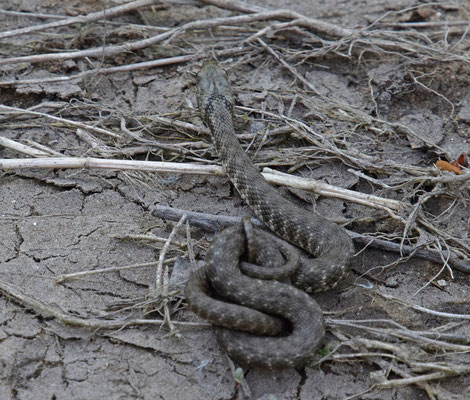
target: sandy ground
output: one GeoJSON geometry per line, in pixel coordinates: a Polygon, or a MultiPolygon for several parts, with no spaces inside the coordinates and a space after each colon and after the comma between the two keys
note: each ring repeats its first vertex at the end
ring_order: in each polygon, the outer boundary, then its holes
{"type": "MultiPolygon", "coordinates": [[[[163,243],[135,236],[146,235],[167,239],[176,223],[153,215],[156,205],[220,215],[242,216],[251,213],[225,177],[91,169],[28,169],[2,170],[0,177],[0,399],[303,399],[462,399],[470,396],[470,371],[464,369],[469,359],[468,274],[418,257],[396,264],[399,254],[357,244],[352,276],[339,290],[315,296],[328,318],[350,324],[346,327],[330,322],[325,343],[316,363],[302,370],[269,371],[255,368],[245,369],[241,384],[234,380],[235,366],[221,350],[208,326],[186,309],[182,289],[193,264],[201,264],[213,234],[196,227],[179,230],[166,256],[171,276],[167,305],[177,332],[160,325],[162,300],[152,302],[149,295],[163,243]],[[154,265],[90,275],[55,283],[62,274],[150,263],[154,265]],[[440,372],[443,365],[457,371],[412,385],[399,380],[440,372]],[[386,330],[399,329],[420,333],[413,339],[386,330]],[[366,287],[351,284],[365,272],[366,287]],[[413,305],[449,314],[439,315],[417,310],[413,305]],[[439,339],[435,335],[424,339],[424,332],[450,334],[439,339]],[[142,324],[127,325],[138,319],[142,324]]],[[[372,47],[367,51],[348,54],[344,48],[294,65],[319,94],[306,91],[312,100],[321,95],[352,106],[375,120],[359,121],[295,95],[296,88],[303,87],[271,54],[258,49],[258,54],[221,57],[236,88],[238,104],[304,121],[325,137],[369,165],[329,152],[319,143],[294,134],[276,136],[264,143],[264,132],[290,125],[261,113],[237,110],[239,131],[246,135],[260,133],[248,150],[258,164],[355,191],[401,201],[408,207],[391,218],[388,212],[299,190],[279,189],[295,201],[347,226],[348,230],[400,243],[406,221],[411,221],[405,244],[450,247],[469,257],[469,181],[454,182],[452,172],[439,172],[433,165],[439,158],[453,160],[470,148],[470,119],[469,64],[455,46],[444,63],[437,55],[407,63],[396,48],[382,53],[372,47]],[[424,171],[449,178],[449,182],[405,184],[424,171]],[[378,119],[400,124],[417,132],[424,141],[395,125],[379,126],[378,119]]],[[[138,50],[64,60],[22,61],[2,64],[2,81],[37,80],[31,83],[0,85],[0,104],[40,112],[113,132],[115,137],[48,118],[1,109],[0,137],[30,146],[38,143],[64,156],[162,161],[218,163],[208,136],[182,127],[164,125],[158,116],[202,126],[196,108],[194,79],[203,58],[138,70],[88,74],[83,79],[47,82],[47,78],[68,76],[90,70],[192,54],[204,49],[207,59],[216,40],[202,28],[171,42],[159,42],[138,50]]],[[[142,9],[109,19],[113,23],[86,22],[1,39],[1,58],[81,50],[121,44],[159,34],[145,26],[172,28],[192,21],[245,14],[190,2],[142,9]]],[[[383,16],[387,23],[430,22],[468,20],[466,2],[415,10],[416,1],[301,1],[257,0],[250,4],[272,9],[286,8],[343,28],[363,28],[383,16]]],[[[121,2],[0,0],[0,10],[71,17],[117,6],[121,2]]],[[[281,52],[288,48],[307,53],[318,46],[317,37],[327,46],[334,39],[303,27],[295,27],[263,40],[281,52]]],[[[1,32],[58,20],[1,12],[1,32]]],[[[239,23],[234,29],[226,28],[226,47],[235,45],[246,32],[253,34],[268,23],[239,23]]],[[[0,159],[32,158],[19,150],[0,145],[0,159]]],[[[448,36],[448,45],[468,43],[465,30],[460,36],[448,36]]]]}

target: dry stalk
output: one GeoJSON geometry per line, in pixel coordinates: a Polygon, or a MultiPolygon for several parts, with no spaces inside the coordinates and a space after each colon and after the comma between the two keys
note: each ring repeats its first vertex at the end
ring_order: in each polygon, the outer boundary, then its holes
{"type": "Polygon", "coordinates": [[[353,202],[367,206],[384,210],[396,219],[402,219],[392,213],[394,211],[405,211],[405,205],[399,201],[382,198],[377,196],[360,193],[346,189],[336,187],[319,181],[297,177],[267,168],[263,168],[263,175],[269,182],[274,184],[288,186],[311,191],[326,197],[332,197],[353,202]]]}
{"type": "MultiPolygon", "coordinates": [[[[164,268],[165,257],[170,245],[173,241],[175,236],[179,229],[184,223],[186,221],[187,215],[183,214],[178,222],[174,227],[163,247],[160,253],[158,262],[155,271],[155,280],[150,288],[148,297],[151,299],[158,299],[158,303],[162,303],[164,319],[165,323],[167,324],[171,334],[179,338],[182,336],[177,332],[171,319],[171,313],[168,305],[170,301],[169,292],[169,275],[168,268],[164,268]]],[[[148,311],[153,305],[153,301],[151,300],[147,306],[148,311]]]]}
{"type": "Polygon", "coordinates": [[[160,252],[159,258],[157,266],[155,273],[155,280],[150,291],[149,296],[155,298],[161,296],[168,296],[168,270],[163,268],[165,257],[170,245],[173,241],[175,236],[179,229],[186,220],[187,216],[186,214],[183,214],[173,229],[160,252]]]}
{"type": "Polygon", "coordinates": [[[99,12],[91,13],[85,16],[80,16],[63,19],[54,22],[6,31],[0,33],[0,39],[2,39],[13,36],[27,34],[44,30],[49,29],[62,27],[74,24],[85,24],[121,15],[142,7],[147,7],[154,4],[156,0],[140,0],[104,10],[99,12]]]}
{"type": "MultiPolygon", "coordinates": [[[[24,55],[0,60],[2,65],[75,59],[100,58],[121,55],[157,44],[175,44],[182,52],[177,56],[102,68],[96,68],[71,75],[55,76],[44,79],[11,79],[0,82],[2,87],[53,82],[76,82],[93,75],[143,70],[178,63],[193,62],[210,56],[217,58],[233,57],[235,66],[250,62],[260,63],[261,57],[273,60],[287,70],[297,84],[292,90],[268,95],[285,97],[291,103],[285,116],[254,107],[237,107],[242,110],[279,123],[263,139],[288,134],[304,140],[312,147],[290,153],[291,160],[274,153],[268,156],[258,149],[257,154],[265,165],[310,165],[307,153],[337,159],[349,167],[350,172],[386,192],[403,191],[402,201],[358,193],[265,169],[267,181],[313,191],[324,196],[335,197],[378,209],[398,222],[402,231],[401,244],[375,237],[350,233],[356,244],[394,251],[404,256],[418,256],[442,264],[442,270],[452,267],[468,273],[470,250],[465,238],[456,237],[440,226],[441,216],[431,219],[422,208],[431,197],[451,196],[466,206],[470,173],[455,176],[430,168],[399,164],[393,160],[379,160],[362,152],[350,138],[357,131],[371,142],[380,140],[384,135],[413,136],[423,141],[427,147],[442,156],[448,156],[442,148],[403,124],[371,116],[363,110],[322,94],[302,73],[302,64],[316,57],[335,56],[350,59],[357,53],[359,63],[366,52],[374,52],[378,58],[397,57],[409,65],[418,65],[418,70],[410,70],[410,76],[415,85],[448,104],[451,117],[455,112],[453,102],[424,81],[430,76],[419,72],[419,66],[432,61],[469,63],[468,21],[413,23],[389,23],[384,21],[390,12],[363,29],[350,29],[307,17],[289,10],[268,10],[236,0],[201,0],[206,4],[243,13],[239,15],[190,22],[176,28],[157,28],[163,31],[144,39],[80,50],[72,48],[54,53],[24,55]],[[312,115],[353,124],[351,132],[327,137],[291,112],[299,102],[308,107],[312,115]],[[295,32],[310,49],[288,47],[282,39],[284,32],[295,32]],[[405,243],[416,243],[416,231],[435,237],[420,249],[405,243]],[[434,191],[422,193],[423,185],[435,185],[434,191]],[[452,45],[448,41],[448,37],[461,35],[452,45]],[[413,208],[409,202],[411,197],[419,198],[413,208]],[[212,37],[201,35],[210,30],[212,37]],[[451,26],[465,28],[449,30],[451,26]]],[[[95,123],[87,124],[29,109],[0,106],[4,124],[15,120],[28,121],[32,117],[51,121],[55,126],[72,128],[89,147],[91,153],[107,157],[126,156],[160,149],[184,159],[201,161],[204,165],[185,163],[163,163],[91,158],[45,158],[57,152],[39,143],[0,138],[0,145],[38,159],[0,160],[0,168],[7,170],[22,168],[98,168],[155,172],[199,174],[224,176],[222,169],[209,164],[214,161],[207,156],[208,143],[194,141],[188,131],[207,135],[207,129],[176,118],[181,116],[130,116],[111,109],[117,131],[103,128],[109,124],[97,114],[95,123]],[[151,130],[154,126],[172,128],[190,137],[177,145],[162,143],[151,130]],[[124,137],[127,141],[125,146],[115,143],[124,137]],[[138,135],[134,129],[136,123],[139,128],[138,135]]],[[[470,315],[446,313],[425,308],[394,297],[376,292],[377,296],[411,310],[453,322],[425,331],[413,331],[391,320],[327,320],[327,325],[340,342],[321,362],[332,360],[339,362],[363,361],[377,365],[382,374],[367,392],[415,384],[427,392],[429,398],[445,398],[433,380],[470,373],[469,365],[447,362],[453,354],[470,352],[469,336],[452,332],[470,320],[470,315]],[[340,355],[339,348],[349,347],[350,353],[340,355]],[[390,378],[391,371],[400,378],[390,378]]],[[[171,321],[168,304],[171,295],[168,291],[168,264],[174,259],[165,259],[165,255],[178,229],[187,217],[187,250],[192,266],[196,265],[189,234],[189,221],[211,231],[239,220],[158,207],[154,214],[179,221],[165,243],[158,262],[61,275],[56,282],[88,275],[158,265],[152,295],[159,298],[158,308],[163,308],[164,320],[126,319],[103,320],[73,317],[35,299],[9,283],[0,282],[2,293],[45,317],[53,317],[62,323],[94,329],[118,329],[128,325],[167,324],[173,333],[177,324],[184,326],[207,326],[207,324],[180,323],[171,321]]],[[[106,19],[155,3],[149,0],[141,0],[84,16],[68,18],[40,25],[0,32],[0,39],[106,19]]],[[[257,137],[251,134],[241,134],[240,139],[254,141],[257,137]]],[[[154,299],[149,299],[141,305],[154,306],[154,299]]],[[[399,234],[383,236],[400,240],[399,234]]],[[[62,113],[67,106],[59,106],[62,113]]],[[[262,141],[263,147],[271,143],[262,141]]],[[[374,96],[371,81],[369,87],[374,96]]],[[[407,12],[416,7],[400,11],[407,12]]]]}
{"type": "MultiPolygon", "coordinates": [[[[0,281],[0,292],[5,296],[12,299],[16,302],[25,307],[34,311],[45,318],[54,318],[59,322],[67,325],[86,328],[95,330],[98,329],[109,329],[114,330],[129,326],[142,325],[156,325],[160,326],[164,324],[165,320],[139,319],[134,319],[128,320],[124,319],[118,320],[112,320],[89,318],[82,318],[70,315],[58,310],[31,296],[25,293],[19,288],[7,282],[0,281]]],[[[184,326],[208,326],[208,324],[174,321],[172,324],[184,326]]]]}
{"type": "MultiPolygon", "coordinates": [[[[26,85],[73,81],[79,82],[85,78],[99,74],[103,75],[124,72],[128,72],[142,70],[183,63],[201,60],[207,58],[207,54],[203,53],[195,54],[164,58],[160,58],[156,60],[142,62],[115,67],[101,68],[92,69],[75,74],[64,76],[58,76],[47,78],[38,79],[10,80],[4,80],[0,81],[0,87],[5,86],[3,87],[26,85]]],[[[222,50],[217,50],[213,52],[214,56],[221,57],[236,56],[253,50],[246,46],[234,46],[236,47],[222,50]]]]}
{"type": "Polygon", "coordinates": [[[0,112],[5,115],[15,116],[20,115],[29,115],[37,117],[43,117],[51,120],[56,122],[60,126],[65,126],[70,127],[79,128],[91,131],[107,136],[114,138],[118,138],[120,136],[110,131],[89,125],[79,122],[58,117],[45,113],[27,110],[15,107],[0,105],[0,112]]]}
{"type": "MultiPolygon", "coordinates": [[[[42,54],[27,56],[6,58],[0,61],[0,65],[16,63],[33,63],[56,60],[64,60],[91,57],[107,57],[130,51],[142,49],[160,42],[173,40],[178,36],[191,30],[206,29],[228,25],[238,25],[258,21],[286,19],[296,21],[295,25],[341,39],[329,48],[334,49],[338,47],[349,47],[349,52],[353,46],[374,47],[412,54],[418,50],[421,52],[426,51],[435,57],[452,59],[465,58],[456,54],[428,46],[419,45],[415,42],[405,39],[401,39],[397,32],[387,32],[375,31],[364,33],[369,29],[349,29],[310,18],[289,10],[280,10],[266,11],[262,10],[252,14],[190,22],[149,38],[120,45],[108,46],[72,52],[42,54]]],[[[207,2],[223,8],[232,9],[238,8],[241,12],[254,12],[259,7],[251,7],[241,2],[233,3],[223,0],[207,2]]],[[[139,7],[148,5],[146,0],[130,3],[130,7],[139,7]]],[[[86,18],[99,19],[103,17],[103,12],[85,17],[75,17],[79,18],[86,18]]],[[[48,23],[33,29],[47,29],[48,23]]],[[[65,21],[58,21],[50,24],[57,24],[65,21]]],[[[261,40],[258,34],[255,40],[261,40]]],[[[11,35],[7,31],[5,35],[11,35]]]]}
{"type": "MultiPolygon", "coordinates": [[[[428,175],[440,173],[437,169],[433,170],[432,169],[400,164],[394,162],[390,160],[385,161],[381,160],[379,161],[370,156],[359,152],[353,149],[341,149],[333,142],[317,132],[310,126],[303,121],[283,115],[276,114],[263,110],[250,107],[239,106],[235,108],[240,110],[260,114],[275,119],[282,120],[283,123],[287,123],[295,133],[303,139],[316,146],[326,153],[343,160],[349,165],[354,165],[360,169],[389,174],[393,174],[399,172],[405,172],[412,175],[425,175],[421,181],[427,181],[428,175]]],[[[361,121],[361,123],[372,124],[374,121],[378,123],[389,124],[385,121],[378,120],[367,116],[367,122],[365,119],[365,114],[361,111],[355,110],[349,106],[343,107],[351,113],[349,118],[355,121],[361,121]]],[[[339,103],[324,99],[325,103],[332,106],[335,105],[341,107],[339,103]]],[[[398,189],[401,185],[394,185],[392,189],[398,189]]],[[[406,185],[410,182],[409,177],[406,177],[406,185]]]]}
{"type": "MultiPolygon", "coordinates": [[[[223,169],[217,166],[203,165],[184,163],[121,160],[109,159],[56,157],[58,158],[16,159],[0,159],[0,168],[5,170],[35,168],[53,169],[64,168],[89,168],[124,170],[133,170],[164,173],[170,173],[225,176],[223,169]]],[[[393,217],[399,219],[392,211],[403,211],[404,205],[397,201],[364,194],[326,184],[316,180],[297,177],[287,174],[282,174],[268,169],[262,174],[268,182],[305,190],[327,197],[333,197],[350,201],[370,207],[387,211],[393,217]]]]}
{"type": "Polygon", "coordinates": [[[0,137],[0,146],[3,146],[19,153],[25,154],[34,157],[46,157],[51,155],[51,154],[41,150],[22,144],[10,139],[4,137],[0,137]]]}
{"type": "MultiPolygon", "coordinates": [[[[116,238],[124,240],[128,240],[144,242],[155,242],[166,243],[168,240],[168,238],[160,237],[156,236],[152,234],[131,234],[121,237],[116,236],[116,238]]],[[[173,240],[170,244],[181,249],[186,249],[186,244],[184,243],[173,240]]]]}
{"type": "Polygon", "coordinates": [[[41,168],[45,169],[82,168],[88,169],[92,168],[103,169],[123,170],[131,170],[164,173],[174,173],[204,175],[213,175],[224,176],[222,168],[215,166],[184,163],[159,162],[145,161],[122,160],[89,158],[61,157],[55,158],[19,159],[0,159],[0,169],[10,170],[15,169],[20,169],[41,168]]]}
{"type": "MultiPolygon", "coordinates": [[[[81,271],[74,273],[66,274],[62,274],[54,280],[56,284],[58,284],[63,282],[67,280],[75,279],[79,279],[83,277],[91,275],[108,273],[122,271],[122,270],[137,269],[148,267],[157,266],[159,262],[151,262],[147,263],[144,263],[125,266],[105,268],[102,268],[89,271],[81,271]]],[[[171,258],[173,259],[168,259],[163,262],[166,264],[170,264],[176,260],[176,258],[171,258]]]]}
{"type": "MultiPolygon", "coordinates": [[[[6,58],[0,60],[0,65],[24,63],[33,63],[62,60],[68,60],[89,57],[107,57],[136,50],[142,49],[160,42],[172,40],[183,33],[190,30],[207,29],[224,25],[238,25],[251,22],[282,18],[296,18],[301,17],[308,21],[310,20],[298,14],[288,10],[274,10],[253,14],[197,21],[189,22],[184,25],[145,39],[127,43],[123,45],[114,45],[72,52],[54,53],[6,58]]],[[[346,30],[342,28],[319,21],[311,20],[312,25],[317,26],[337,35],[345,35],[352,32],[351,30],[346,30]]]]}
{"type": "Polygon", "coordinates": [[[436,388],[429,386],[430,381],[447,377],[464,375],[470,373],[470,368],[467,363],[462,364],[434,361],[437,352],[448,353],[446,352],[466,353],[470,352],[470,346],[466,345],[453,344],[452,341],[464,339],[469,344],[468,337],[462,336],[458,338],[448,334],[446,341],[438,329],[423,332],[410,330],[391,320],[375,320],[355,321],[327,319],[327,325],[333,330],[333,334],[341,340],[328,355],[321,359],[316,364],[330,360],[348,362],[352,360],[368,360],[378,365],[382,369],[375,374],[378,382],[373,384],[367,391],[347,398],[362,398],[362,394],[386,388],[396,388],[414,384],[432,393],[437,393],[436,388]],[[403,377],[400,379],[389,379],[385,371],[392,371],[403,377]],[[338,354],[338,350],[343,346],[350,347],[352,351],[345,354],[338,354]],[[379,327],[373,325],[390,325],[391,329],[379,327]],[[334,327],[340,327],[345,328],[339,331],[334,327]],[[377,337],[377,339],[370,339],[366,337],[377,337]],[[427,358],[428,362],[423,362],[423,358],[427,358]],[[437,339],[429,339],[432,335],[437,339]]]}

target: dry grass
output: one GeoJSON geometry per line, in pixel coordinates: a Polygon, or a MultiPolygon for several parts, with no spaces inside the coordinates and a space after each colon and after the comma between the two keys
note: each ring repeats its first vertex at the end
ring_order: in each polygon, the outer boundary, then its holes
{"type": "MultiPolygon", "coordinates": [[[[453,213],[470,208],[469,173],[458,176],[441,172],[423,158],[420,166],[394,161],[393,157],[378,158],[367,154],[366,149],[373,149],[383,140],[407,147],[409,137],[422,141],[424,148],[444,159],[452,159],[445,150],[422,134],[402,124],[381,117],[370,83],[371,101],[375,107],[375,115],[341,101],[339,97],[323,95],[303,74],[305,64],[330,57],[344,60],[355,66],[378,64],[388,62],[406,65],[412,84],[448,105],[448,120],[455,118],[455,103],[433,85],[444,65],[469,67],[469,21],[408,23],[393,22],[397,14],[389,13],[362,29],[348,29],[285,10],[268,11],[236,1],[214,0],[201,2],[241,12],[234,16],[193,21],[173,28],[107,22],[106,35],[119,43],[108,45],[101,27],[102,45],[82,50],[70,48],[71,39],[62,41],[63,50],[49,53],[35,51],[51,39],[55,28],[69,26],[73,33],[79,24],[96,22],[155,3],[147,0],[134,2],[83,17],[74,17],[0,33],[1,38],[16,38],[10,45],[23,55],[0,59],[0,64],[14,72],[16,67],[56,61],[96,59],[98,66],[74,75],[56,75],[43,79],[1,79],[0,88],[20,88],[36,84],[84,83],[101,75],[192,62],[211,56],[222,60],[230,58],[231,68],[239,68],[249,63],[259,65],[270,63],[281,66],[289,75],[294,85],[282,92],[268,92],[267,96],[292,103],[284,115],[252,107],[237,107],[237,113],[269,121],[270,129],[264,132],[239,136],[245,145],[257,145],[256,159],[261,166],[280,166],[292,173],[287,176],[265,171],[271,182],[307,189],[320,194],[344,199],[375,210],[367,220],[367,214],[349,224],[357,229],[361,224],[380,221],[383,230],[357,236],[363,242],[390,242],[393,250],[441,258],[442,271],[454,268],[470,272],[470,244],[466,229],[448,229],[447,221],[453,213]],[[374,194],[364,194],[327,185],[303,181],[293,174],[297,169],[332,160],[346,166],[357,177],[370,184],[374,194]],[[325,135],[316,131],[314,126],[292,112],[296,105],[304,107],[312,114],[347,128],[325,135]],[[138,52],[151,46],[179,48],[181,54],[144,62],[138,52]],[[441,215],[434,215],[425,208],[428,201],[444,200],[450,205],[441,215]],[[287,147],[280,153],[279,143],[286,134],[302,145],[297,148],[287,147]],[[132,63],[109,66],[114,57],[123,56],[133,50],[132,63]],[[124,28],[140,40],[124,40],[116,33],[124,28]],[[27,34],[41,35],[39,41],[27,34]],[[394,220],[388,226],[383,220],[394,220]],[[24,37],[23,47],[17,44],[24,37]]],[[[0,138],[2,146],[31,158],[0,159],[0,169],[33,168],[106,168],[147,171],[149,181],[155,171],[221,175],[209,142],[197,135],[207,136],[207,129],[189,122],[188,114],[177,112],[171,115],[134,115],[95,104],[72,102],[45,103],[30,109],[0,105],[0,117],[4,129],[26,129],[33,126],[49,126],[74,132],[87,146],[86,154],[70,157],[45,144],[0,138]],[[145,155],[151,156],[157,153],[165,162],[130,162],[129,158],[145,155]],[[155,135],[160,131],[171,131],[164,138],[155,135]]],[[[369,391],[414,384],[425,390],[430,399],[443,399],[450,395],[432,381],[446,377],[470,374],[468,363],[453,363],[453,355],[470,352],[469,336],[451,333],[460,324],[468,324],[470,316],[436,312],[403,300],[384,297],[380,300],[390,305],[399,303],[405,312],[431,313],[442,321],[441,325],[426,331],[411,330],[391,320],[356,321],[329,319],[328,325],[336,340],[336,345],[320,362],[371,362],[387,373],[376,377],[369,391]],[[389,378],[391,372],[401,378],[389,378]]],[[[174,298],[168,283],[166,252],[177,230],[186,220],[183,210],[179,222],[163,247],[156,269],[155,283],[147,298],[131,308],[144,314],[159,307],[164,317],[158,321],[139,318],[105,321],[68,316],[38,301],[6,282],[1,282],[0,291],[45,316],[53,316],[64,323],[92,328],[112,329],[133,324],[166,324],[175,332],[168,305],[174,298]]],[[[183,254],[190,256],[190,239],[183,254]]],[[[197,110],[189,109],[189,114],[195,115],[197,110]]],[[[71,277],[59,277],[59,282],[71,277]]],[[[414,11],[406,9],[398,14],[414,11]]]]}

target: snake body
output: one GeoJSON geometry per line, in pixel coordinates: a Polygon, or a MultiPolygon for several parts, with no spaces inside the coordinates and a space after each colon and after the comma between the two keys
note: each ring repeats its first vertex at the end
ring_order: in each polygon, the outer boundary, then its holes
{"type": "MultiPolygon", "coordinates": [[[[231,357],[245,364],[253,364],[272,368],[287,367],[301,367],[312,357],[324,334],[324,323],[321,310],[318,305],[310,296],[288,284],[251,278],[241,272],[238,265],[245,248],[245,236],[240,226],[235,226],[226,229],[214,238],[206,256],[206,265],[190,277],[185,292],[186,298],[195,313],[216,324],[215,330],[218,340],[231,357]],[[207,287],[209,280],[214,291],[223,296],[225,302],[209,297],[207,287]]],[[[261,231],[257,231],[256,235],[264,235],[261,231]]]]}
{"type": "MultiPolygon", "coordinates": [[[[216,324],[226,327],[217,329],[218,338],[230,355],[242,362],[278,367],[293,365],[302,366],[309,359],[323,336],[324,326],[322,314],[318,306],[308,295],[289,285],[273,281],[264,281],[246,277],[240,273],[236,265],[241,254],[244,242],[242,228],[230,228],[229,233],[215,239],[208,252],[206,259],[207,265],[190,279],[186,287],[186,296],[192,310],[216,324]],[[289,321],[290,333],[280,337],[258,337],[253,329],[248,333],[238,331],[241,327],[220,321],[236,312],[207,300],[202,301],[202,296],[207,296],[208,288],[203,286],[208,279],[218,295],[244,307],[256,308],[267,315],[273,325],[276,318],[269,315],[277,315],[289,321]],[[217,275],[215,271],[226,268],[227,272],[217,275]]],[[[201,114],[210,131],[216,151],[227,175],[241,196],[257,216],[277,235],[313,255],[315,259],[302,260],[291,280],[296,287],[308,293],[327,289],[335,286],[347,272],[349,262],[353,252],[353,245],[345,229],[318,215],[297,206],[285,198],[268,183],[244,151],[236,137],[233,122],[233,95],[224,70],[213,61],[204,64],[199,74],[198,99],[201,114]]],[[[255,316],[249,319],[248,325],[255,325],[259,318],[255,316]]],[[[276,336],[280,326],[269,333],[276,336]]],[[[232,319],[239,322],[242,317],[238,316],[232,319]]]]}

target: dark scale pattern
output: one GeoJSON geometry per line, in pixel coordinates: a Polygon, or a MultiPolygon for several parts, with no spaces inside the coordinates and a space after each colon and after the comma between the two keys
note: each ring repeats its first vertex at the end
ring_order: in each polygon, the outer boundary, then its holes
{"type": "MultiPolygon", "coordinates": [[[[288,321],[292,333],[281,336],[257,336],[244,332],[236,331],[232,329],[216,328],[217,338],[222,345],[232,357],[247,364],[263,365],[269,367],[302,366],[312,358],[324,334],[324,322],[321,310],[315,301],[305,293],[293,286],[275,281],[268,281],[251,278],[241,273],[238,266],[240,256],[244,250],[244,235],[241,227],[235,226],[225,230],[214,239],[206,257],[206,265],[212,286],[216,292],[222,294],[229,301],[273,315],[277,315],[288,321]]],[[[259,324],[259,320],[251,316],[239,315],[240,319],[251,327],[259,324]]],[[[228,314],[225,310],[223,315],[228,314]]]]}
{"type": "MultiPolygon", "coordinates": [[[[232,357],[246,364],[260,365],[271,368],[290,367],[302,367],[307,362],[312,359],[319,344],[323,338],[325,328],[322,312],[318,305],[310,296],[288,284],[251,278],[240,272],[239,260],[245,249],[245,240],[242,228],[238,225],[224,230],[213,240],[206,257],[206,265],[195,272],[190,278],[185,291],[186,299],[195,313],[215,324],[217,339],[232,357]],[[211,290],[224,297],[225,303],[211,297],[211,290]],[[268,332],[272,325],[274,329],[268,332]]],[[[256,229],[256,235],[269,241],[268,234],[256,229]]]]}
{"type": "MultiPolygon", "coordinates": [[[[237,190],[253,211],[272,231],[316,257],[315,259],[303,260],[292,278],[293,285],[309,293],[334,287],[347,271],[349,262],[353,252],[353,243],[343,228],[318,215],[301,208],[287,200],[265,181],[261,174],[244,151],[236,137],[233,124],[233,96],[224,72],[215,62],[205,63],[199,74],[198,99],[202,115],[210,129],[214,145],[225,170],[237,190]]],[[[234,358],[249,363],[263,364],[268,366],[299,365],[305,361],[305,357],[298,357],[297,349],[288,349],[292,344],[285,338],[256,337],[242,332],[235,332],[220,328],[218,332],[219,339],[234,358]]],[[[281,307],[290,307],[297,311],[298,303],[288,303],[294,300],[291,293],[298,292],[294,287],[274,283],[273,288],[281,290],[277,295],[270,291],[264,292],[250,280],[244,283],[244,296],[249,297],[263,293],[271,298],[264,298],[262,303],[269,306],[261,311],[273,314],[279,314],[275,311],[281,307]]],[[[234,291],[238,291],[230,277],[226,275],[229,285],[217,289],[220,295],[230,298],[234,291]]],[[[308,342],[314,332],[309,333],[300,325],[294,323],[292,335],[305,335],[302,340],[308,342]]],[[[233,254],[226,252],[222,255],[227,262],[235,258],[233,254]]],[[[312,330],[318,332],[323,325],[322,319],[315,324],[312,330]]],[[[212,269],[208,267],[208,275],[212,269]]]]}

